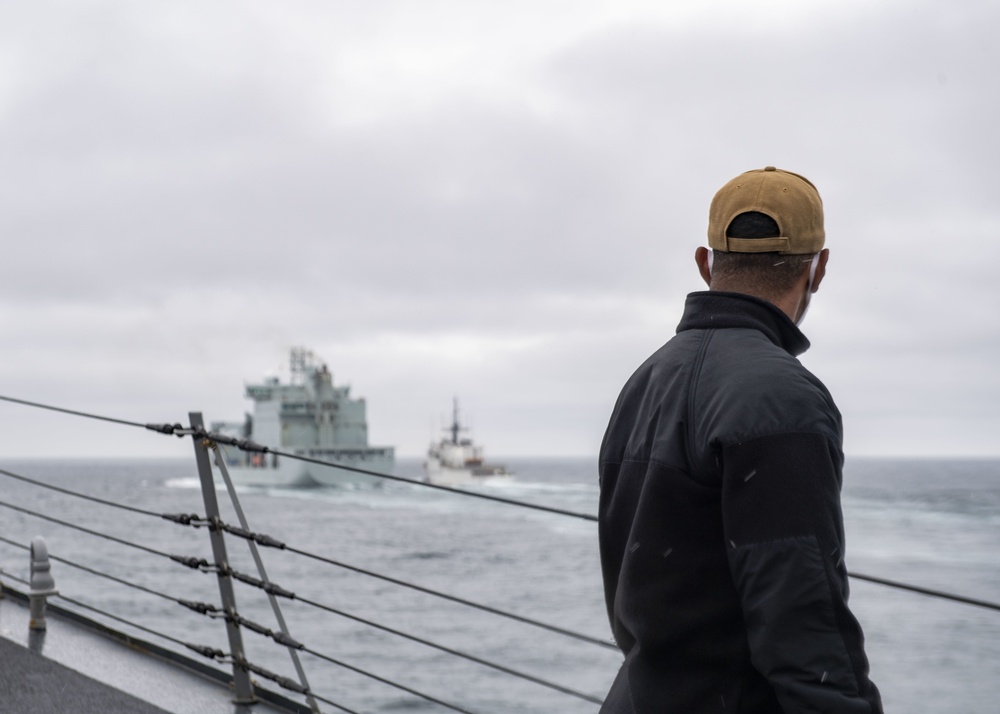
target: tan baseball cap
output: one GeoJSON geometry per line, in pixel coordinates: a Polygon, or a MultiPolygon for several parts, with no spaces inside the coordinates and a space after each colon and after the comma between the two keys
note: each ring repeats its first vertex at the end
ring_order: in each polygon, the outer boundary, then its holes
{"type": "Polygon", "coordinates": [[[768,166],[763,169],[748,171],[730,181],[717,192],[711,203],[708,232],[709,245],[712,249],[726,252],[804,254],[815,253],[823,248],[825,240],[823,208],[822,201],[815,186],[801,175],[768,166]],[[772,218],[779,226],[779,237],[750,239],[727,237],[726,232],[729,225],[736,216],[747,212],[760,212],[772,218]]]}

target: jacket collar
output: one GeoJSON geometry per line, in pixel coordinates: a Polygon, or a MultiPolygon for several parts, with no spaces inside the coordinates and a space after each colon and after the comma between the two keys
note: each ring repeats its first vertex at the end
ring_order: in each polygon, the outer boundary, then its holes
{"type": "Polygon", "coordinates": [[[738,328],[756,329],[762,332],[768,339],[794,356],[800,355],[810,347],[809,341],[788,316],[771,303],[759,298],[745,294],[719,291],[703,291],[691,293],[687,297],[683,316],[676,332],[695,329],[738,328]]]}

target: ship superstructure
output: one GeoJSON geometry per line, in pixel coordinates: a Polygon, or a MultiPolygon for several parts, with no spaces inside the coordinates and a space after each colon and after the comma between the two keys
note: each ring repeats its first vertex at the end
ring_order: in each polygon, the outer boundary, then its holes
{"type": "MultiPolygon", "coordinates": [[[[290,351],[289,383],[282,383],[277,376],[269,376],[259,383],[246,385],[246,396],[254,402],[253,414],[247,414],[243,422],[213,423],[213,430],[311,458],[381,473],[391,473],[394,466],[394,448],[385,446],[369,446],[365,398],[351,399],[349,386],[335,386],[330,369],[310,351],[297,346],[290,351]]],[[[249,454],[232,450],[226,455],[234,481],[247,485],[284,486],[337,485],[378,482],[378,478],[364,474],[280,457],[274,454],[249,454]]]]}

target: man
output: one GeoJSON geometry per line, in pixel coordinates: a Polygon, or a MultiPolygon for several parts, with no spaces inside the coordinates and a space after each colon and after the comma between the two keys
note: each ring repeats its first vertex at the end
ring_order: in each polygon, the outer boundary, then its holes
{"type": "Polygon", "coordinates": [[[709,248],[697,248],[695,262],[710,291],[689,294],[676,335],[639,367],[624,387],[614,409],[600,452],[600,545],[606,602],[613,633],[626,658],[601,711],[610,714],[796,713],[869,714],[882,712],[879,692],[869,678],[861,628],[849,610],[840,491],[843,459],[841,417],[826,387],[795,359],[810,346],[797,327],[827,271],[822,202],[815,187],[803,176],[769,167],[745,173],[726,184],[714,197],[709,215],[709,248]]]}

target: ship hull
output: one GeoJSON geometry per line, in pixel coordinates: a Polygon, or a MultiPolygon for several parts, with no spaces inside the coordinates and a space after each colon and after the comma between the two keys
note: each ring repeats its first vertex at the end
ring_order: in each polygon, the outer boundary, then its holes
{"type": "Polygon", "coordinates": [[[473,467],[454,467],[442,463],[431,456],[425,464],[426,481],[435,485],[450,486],[459,486],[480,483],[493,483],[513,480],[514,475],[506,470],[504,466],[493,466],[484,464],[473,467]]]}
{"type": "Polygon", "coordinates": [[[393,474],[394,456],[392,448],[355,449],[296,449],[290,453],[319,461],[329,462],[329,465],[282,457],[274,464],[273,454],[263,466],[228,466],[229,473],[235,485],[245,486],[286,488],[370,486],[387,481],[378,476],[338,467],[345,466],[377,473],[393,474]]]}
{"type": "MultiPolygon", "coordinates": [[[[362,449],[316,450],[319,454],[309,457],[345,466],[381,474],[393,475],[394,456],[392,448],[381,448],[379,449],[362,449]]],[[[341,487],[351,485],[372,485],[385,483],[388,479],[379,478],[378,476],[342,468],[307,463],[309,477],[321,486],[341,487]]]]}

